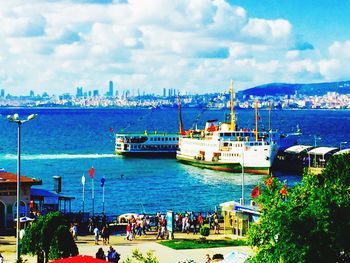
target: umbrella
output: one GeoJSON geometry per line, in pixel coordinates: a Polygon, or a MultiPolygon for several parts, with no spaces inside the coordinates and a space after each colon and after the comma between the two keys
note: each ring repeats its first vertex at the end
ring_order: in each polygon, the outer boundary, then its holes
{"type": "Polygon", "coordinates": [[[242,263],[246,261],[249,257],[247,254],[241,252],[233,251],[224,256],[224,260],[220,261],[220,263],[242,263]]]}
{"type": "Polygon", "coordinates": [[[104,263],[107,261],[103,260],[94,258],[91,256],[81,255],[77,255],[79,256],[75,256],[67,258],[60,259],[52,261],[49,262],[51,263],[104,263]]]}
{"type": "MultiPolygon", "coordinates": [[[[21,217],[20,219],[20,223],[27,222],[35,221],[33,220],[35,219],[28,217],[24,216],[26,217],[21,217]]],[[[17,218],[13,219],[16,221],[17,221],[17,218]]]]}

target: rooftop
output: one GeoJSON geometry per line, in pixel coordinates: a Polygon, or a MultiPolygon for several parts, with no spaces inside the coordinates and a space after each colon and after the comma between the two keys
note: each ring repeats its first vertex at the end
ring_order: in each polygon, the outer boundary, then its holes
{"type": "MultiPolygon", "coordinates": [[[[9,172],[7,172],[1,169],[0,172],[0,184],[16,184],[17,182],[17,175],[9,172]]],[[[42,183],[42,181],[38,179],[25,176],[20,176],[20,182],[24,184],[37,185],[41,185],[42,183]]]]}
{"type": "Polygon", "coordinates": [[[309,155],[324,155],[328,153],[333,152],[333,153],[339,150],[338,148],[330,147],[318,147],[313,149],[308,152],[309,155]]]}
{"type": "Polygon", "coordinates": [[[285,150],[286,153],[299,154],[304,151],[307,150],[307,151],[313,148],[313,146],[303,145],[295,145],[290,147],[285,150]]]}

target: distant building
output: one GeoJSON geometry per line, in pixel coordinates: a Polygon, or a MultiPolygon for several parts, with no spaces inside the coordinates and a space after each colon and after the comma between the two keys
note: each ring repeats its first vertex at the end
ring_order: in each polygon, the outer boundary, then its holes
{"type": "Polygon", "coordinates": [[[168,97],[171,97],[172,95],[172,89],[170,89],[172,88],[168,89],[168,97]]]}
{"type": "MultiPolygon", "coordinates": [[[[16,212],[17,206],[17,175],[12,173],[1,170],[0,173],[0,229],[6,228],[13,227],[14,220],[17,216],[16,212]]],[[[29,215],[30,209],[30,204],[31,199],[30,195],[31,187],[34,185],[42,185],[42,181],[24,176],[21,176],[20,180],[21,184],[20,199],[20,215],[21,217],[29,215]]]]}
{"type": "Polygon", "coordinates": [[[166,88],[163,88],[163,97],[166,97],[166,88]]]}
{"type": "Polygon", "coordinates": [[[1,89],[0,97],[4,98],[5,96],[5,90],[3,89],[1,89]]]}
{"type": "Polygon", "coordinates": [[[113,95],[113,81],[110,80],[109,83],[109,89],[108,96],[112,97],[113,95]]]}
{"type": "Polygon", "coordinates": [[[29,97],[32,98],[36,97],[35,96],[34,92],[35,91],[31,90],[30,91],[29,97]]]}
{"type": "Polygon", "coordinates": [[[49,96],[47,92],[43,92],[43,93],[42,97],[45,98],[49,98],[49,96]]]}
{"type": "Polygon", "coordinates": [[[93,90],[93,95],[94,97],[98,97],[99,95],[99,90],[93,90]]]}
{"type": "Polygon", "coordinates": [[[83,87],[77,87],[76,97],[83,97],[83,87]]]}
{"type": "Polygon", "coordinates": [[[90,91],[88,91],[88,96],[91,97],[92,96],[92,92],[90,91]]]}

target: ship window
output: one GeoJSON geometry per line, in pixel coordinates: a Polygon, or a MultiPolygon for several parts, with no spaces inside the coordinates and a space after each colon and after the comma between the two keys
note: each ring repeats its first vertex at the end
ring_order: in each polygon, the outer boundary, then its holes
{"type": "Polygon", "coordinates": [[[150,141],[153,141],[153,138],[150,138],[150,141]]]}
{"type": "Polygon", "coordinates": [[[164,141],[164,138],[162,138],[162,141],[164,141]]]}
{"type": "Polygon", "coordinates": [[[168,141],[168,138],[166,136],[165,140],[168,141]]]}

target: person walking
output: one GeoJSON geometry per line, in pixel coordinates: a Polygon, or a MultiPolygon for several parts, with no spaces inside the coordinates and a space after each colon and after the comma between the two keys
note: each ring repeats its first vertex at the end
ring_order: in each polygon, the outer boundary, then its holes
{"type": "Polygon", "coordinates": [[[98,245],[99,238],[100,232],[97,226],[96,226],[93,231],[94,235],[95,244],[98,245]]]}

